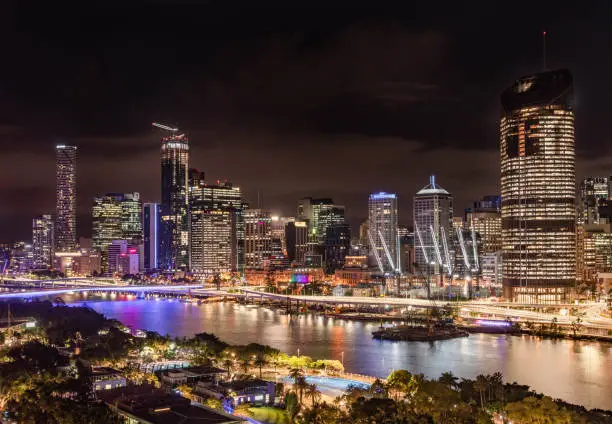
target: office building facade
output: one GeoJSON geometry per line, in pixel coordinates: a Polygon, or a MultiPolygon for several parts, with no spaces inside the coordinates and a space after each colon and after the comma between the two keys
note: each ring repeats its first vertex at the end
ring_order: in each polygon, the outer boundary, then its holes
{"type": "Polygon", "coordinates": [[[600,208],[607,205],[608,201],[612,196],[612,177],[587,177],[582,180],[580,186],[579,223],[588,225],[600,223],[600,208]]]}
{"type": "Polygon", "coordinates": [[[436,184],[435,177],[431,175],[430,183],[418,192],[413,198],[413,211],[415,238],[415,262],[422,273],[429,273],[437,275],[449,274],[449,263],[451,268],[454,261],[454,252],[453,197],[448,191],[436,184]],[[445,243],[448,248],[448,258],[445,243]]]}
{"type": "Polygon", "coordinates": [[[335,224],[327,227],[325,241],[325,266],[327,274],[334,274],[335,270],[342,268],[345,264],[345,259],[348,254],[350,254],[351,242],[351,234],[349,224],[335,224]]]}
{"type": "Polygon", "coordinates": [[[55,235],[55,247],[57,251],[74,251],[76,247],[76,171],[77,150],[76,146],[61,145],[56,145],[56,212],[55,235]]]}
{"type": "Polygon", "coordinates": [[[500,128],[503,289],[505,298],[523,303],[556,303],[568,300],[576,279],[576,242],[574,114],[571,103],[572,85],[572,74],[566,70],[558,70],[529,75],[521,78],[504,91],[501,100],[503,111],[500,128]]]}
{"type": "Polygon", "coordinates": [[[487,254],[501,251],[501,233],[502,229],[501,214],[501,196],[485,196],[483,199],[474,203],[472,208],[466,210],[466,225],[469,230],[473,230],[479,234],[482,242],[482,253],[487,254]]]}
{"type": "Polygon", "coordinates": [[[143,236],[143,269],[146,271],[152,271],[158,269],[160,244],[161,212],[159,203],[145,203],[143,206],[142,216],[143,236]]]}
{"type": "Polygon", "coordinates": [[[398,230],[398,200],[396,194],[381,192],[380,193],[370,194],[368,202],[368,232],[369,250],[371,261],[375,263],[381,273],[400,272],[399,264],[401,263],[398,230]]]}
{"type": "Polygon", "coordinates": [[[53,267],[54,247],[54,224],[51,214],[45,214],[35,217],[33,220],[32,235],[32,244],[33,266],[36,269],[49,269],[53,267]]]}
{"type": "Polygon", "coordinates": [[[106,252],[107,254],[109,244],[114,240],[125,240],[134,245],[138,245],[142,243],[143,234],[141,206],[139,193],[135,192],[133,193],[110,193],[103,196],[99,196],[94,198],[92,209],[92,246],[102,253],[102,267],[105,272],[108,264],[106,252]]]}
{"type": "Polygon", "coordinates": [[[161,220],[163,226],[160,247],[163,252],[159,257],[165,261],[159,264],[164,270],[187,270],[189,263],[189,223],[188,219],[189,207],[188,176],[189,152],[189,141],[187,135],[174,133],[161,139],[161,209],[162,213],[161,220]]]}
{"type": "Polygon", "coordinates": [[[261,269],[267,266],[273,254],[272,247],[272,217],[269,211],[261,209],[248,209],[244,211],[245,235],[245,267],[253,269],[261,269]]]}

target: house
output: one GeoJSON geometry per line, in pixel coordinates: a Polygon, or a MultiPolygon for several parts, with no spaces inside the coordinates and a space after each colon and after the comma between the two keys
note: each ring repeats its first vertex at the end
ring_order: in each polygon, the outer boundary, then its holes
{"type": "Polygon", "coordinates": [[[203,395],[206,397],[213,397],[222,400],[230,406],[235,407],[240,404],[247,403],[256,405],[273,404],[275,400],[275,391],[276,387],[275,383],[258,379],[250,379],[248,380],[236,380],[229,382],[225,382],[214,385],[208,383],[200,382],[194,387],[194,394],[199,395],[203,395]]]}
{"type": "Polygon", "coordinates": [[[117,414],[129,424],[199,424],[203,423],[212,424],[241,424],[246,422],[241,418],[202,406],[192,405],[188,399],[146,385],[144,386],[133,386],[104,391],[99,397],[117,414]]]}
{"type": "Polygon", "coordinates": [[[162,371],[160,377],[162,384],[170,387],[174,387],[185,384],[188,385],[195,384],[199,381],[217,383],[217,375],[225,373],[225,370],[210,366],[195,366],[179,369],[162,371]]]}
{"type": "Polygon", "coordinates": [[[126,378],[118,371],[112,368],[106,367],[92,367],[91,378],[93,392],[97,392],[103,390],[109,390],[126,386],[126,378]]]}

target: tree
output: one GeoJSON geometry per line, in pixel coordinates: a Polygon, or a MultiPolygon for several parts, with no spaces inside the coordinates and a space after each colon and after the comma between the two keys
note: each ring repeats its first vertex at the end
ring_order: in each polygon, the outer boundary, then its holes
{"type": "Polygon", "coordinates": [[[253,365],[259,368],[259,377],[261,380],[262,376],[262,368],[268,364],[267,358],[262,354],[260,354],[256,356],[254,360],[253,365]]]}
{"type": "Polygon", "coordinates": [[[398,400],[403,397],[406,398],[411,398],[415,395],[419,388],[419,384],[423,379],[423,375],[415,376],[405,370],[398,370],[391,373],[387,379],[387,386],[394,399],[398,400]]]}
{"type": "Polygon", "coordinates": [[[233,370],[234,366],[234,362],[232,359],[228,358],[226,358],[223,362],[223,366],[226,370],[228,378],[229,378],[232,370],[233,370]]]}
{"type": "Polygon", "coordinates": [[[284,402],[286,411],[289,417],[291,423],[293,423],[300,409],[300,404],[297,396],[294,391],[289,391],[285,396],[284,402]]]}
{"type": "Polygon", "coordinates": [[[531,396],[517,402],[509,403],[506,407],[507,416],[513,422],[519,424],[546,424],[550,423],[561,424],[586,423],[586,419],[571,411],[559,406],[550,397],[544,396],[541,398],[531,396]]]}
{"type": "Polygon", "coordinates": [[[321,398],[321,393],[317,387],[316,384],[307,384],[305,388],[305,394],[308,399],[310,399],[311,405],[316,408],[318,402],[321,398]]]}
{"type": "Polygon", "coordinates": [[[188,399],[192,400],[194,399],[193,392],[193,388],[189,386],[184,384],[178,386],[177,389],[180,392],[181,396],[182,396],[188,399]]]}
{"type": "Polygon", "coordinates": [[[478,391],[480,398],[481,409],[485,410],[484,409],[484,405],[485,393],[487,389],[488,385],[488,384],[487,380],[485,376],[481,374],[482,375],[478,375],[475,381],[473,386],[476,391],[478,391]]]}
{"type": "Polygon", "coordinates": [[[299,401],[301,405],[303,402],[303,394],[305,390],[309,385],[306,380],[305,376],[301,375],[302,376],[298,376],[295,382],[295,388],[298,390],[299,394],[299,401]]]}
{"type": "Polygon", "coordinates": [[[573,336],[576,337],[582,330],[582,320],[579,316],[577,319],[571,322],[570,326],[573,336]]]}
{"type": "Polygon", "coordinates": [[[208,398],[205,402],[206,406],[207,406],[213,409],[221,411],[223,410],[222,402],[219,399],[215,398],[208,398]]]}
{"type": "Polygon", "coordinates": [[[457,387],[458,379],[453,373],[449,371],[450,372],[444,372],[438,380],[439,382],[449,388],[455,388],[457,387]]]}

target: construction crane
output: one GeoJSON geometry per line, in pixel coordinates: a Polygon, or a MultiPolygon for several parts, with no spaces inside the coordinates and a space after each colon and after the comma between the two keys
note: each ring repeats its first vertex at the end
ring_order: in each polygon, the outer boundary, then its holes
{"type": "Polygon", "coordinates": [[[167,125],[156,122],[152,122],[152,126],[163,130],[171,133],[171,137],[174,139],[178,139],[180,140],[185,138],[185,133],[177,134],[180,130],[177,128],[171,127],[167,125]]]}
{"type": "Polygon", "coordinates": [[[431,294],[430,279],[428,275],[426,276],[423,271],[420,267],[418,263],[414,262],[416,263],[413,263],[413,267],[417,270],[423,279],[425,283],[426,292],[427,296],[427,299],[431,301],[435,304],[431,298],[431,294]]]}
{"type": "Polygon", "coordinates": [[[174,133],[179,131],[179,129],[178,128],[174,128],[161,123],[153,122],[151,126],[156,127],[164,130],[169,131],[174,133]]]}

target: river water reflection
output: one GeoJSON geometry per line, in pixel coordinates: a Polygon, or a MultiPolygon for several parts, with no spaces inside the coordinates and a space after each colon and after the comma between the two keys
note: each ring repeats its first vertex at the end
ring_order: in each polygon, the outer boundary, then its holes
{"type": "MultiPolygon", "coordinates": [[[[228,303],[193,304],[167,300],[128,300],[124,296],[113,301],[85,300],[88,306],[110,318],[114,318],[133,328],[145,329],[175,336],[191,336],[200,332],[209,332],[232,344],[245,344],[253,342],[269,345],[289,354],[299,353],[317,358],[343,359],[347,371],[384,377],[395,369],[404,369],[433,378],[448,370],[460,377],[474,377],[481,373],[503,372],[505,380],[526,384],[553,397],[594,408],[612,409],[612,344],[561,340],[548,340],[530,337],[478,334],[465,338],[427,343],[423,342],[394,342],[373,340],[371,334],[378,324],[332,319],[310,314],[291,318],[271,309],[228,303]]],[[[71,300],[82,305],[84,299],[79,296],[71,300]]]]}

